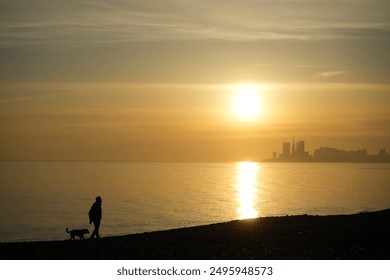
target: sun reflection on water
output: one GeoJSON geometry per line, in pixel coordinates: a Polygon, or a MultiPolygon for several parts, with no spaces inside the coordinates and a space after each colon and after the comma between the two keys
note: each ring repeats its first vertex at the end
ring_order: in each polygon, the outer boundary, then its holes
{"type": "Polygon", "coordinates": [[[237,164],[238,174],[238,183],[237,181],[238,196],[237,197],[239,205],[238,209],[239,219],[255,218],[259,216],[259,212],[257,210],[255,206],[257,189],[256,182],[256,178],[258,166],[256,162],[241,162],[237,164]]]}

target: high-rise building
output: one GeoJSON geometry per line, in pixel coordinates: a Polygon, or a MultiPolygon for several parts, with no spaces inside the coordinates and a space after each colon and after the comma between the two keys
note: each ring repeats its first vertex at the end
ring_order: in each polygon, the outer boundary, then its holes
{"type": "Polygon", "coordinates": [[[296,152],[296,149],[295,140],[293,140],[292,147],[292,154],[293,156],[296,152]]]}
{"type": "Polygon", "coordinates": [[[283,156],[285,156],[285,157],[290,155],[290,143],[288,142],[284,142],[283,145],[283,156]]]}
{"type": "Polygon", "coordinates": [[[304,141],[300,141],[296,143],[296,153],[299,155],[304,155],[305,153],[305,145],[304,141]]]}

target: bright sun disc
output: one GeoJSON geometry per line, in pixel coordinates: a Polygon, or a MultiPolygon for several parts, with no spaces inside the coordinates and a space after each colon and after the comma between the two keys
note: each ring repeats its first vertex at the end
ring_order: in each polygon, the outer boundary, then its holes
{"type": "Polygon", "coordinates": [[[244,85],[239,85],[236,89],[236,97],[234,103],[234,110],[237,116],[244,120],[248,120],[252,119],[258,115],[260,111],[260,107],[257,89],[255,85],[246,84],[244,85]]]}

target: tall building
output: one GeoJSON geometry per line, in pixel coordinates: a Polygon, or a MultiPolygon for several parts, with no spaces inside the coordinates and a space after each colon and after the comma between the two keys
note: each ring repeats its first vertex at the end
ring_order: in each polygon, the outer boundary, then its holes
{"type": "Polygon", "coordinates": [[[285,157],[289,156],[290,154],[290,143],[288,142],[284,142],[283,145],[283,154],[281,154],[285,157]]]}
{"type": "Polygon", "coordinates": [[[304,141],[300,141],[296,143],[296,153],[299,155],[304,155],[305,153],[305,143],[304,141]]]}
{"type": "Polygon", "coordinates": [[[293,156],[296,152],[296,149],[295,140],[293,140],[292,147],[292,154],[293,156]]]}

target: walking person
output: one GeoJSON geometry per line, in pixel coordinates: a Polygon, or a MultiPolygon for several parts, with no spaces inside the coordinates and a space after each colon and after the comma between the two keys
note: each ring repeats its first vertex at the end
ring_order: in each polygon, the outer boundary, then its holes
{"type": "Polygon", "coordinates": [[[90,224],[94,223],[94,230],[90,238],[91,239],[93,239],[96,235],[96,238],[100,238],[99,233],[100,223],[102,216],[102,207],[101,209],[102,200],[100,196],[98,196],[97,195],[96,200],[93,204],[89,212],[89,216],[90,224]]]}

